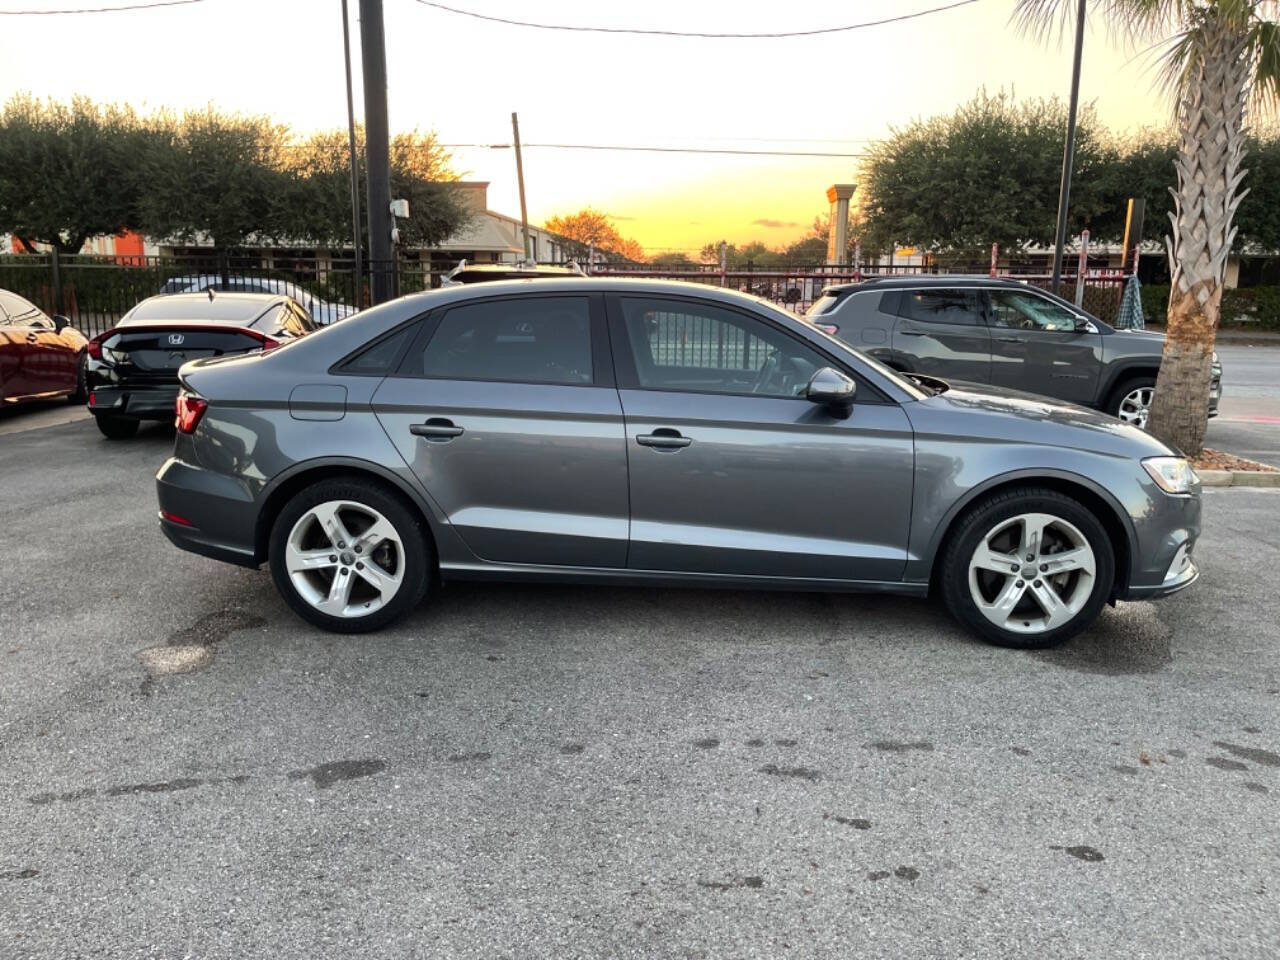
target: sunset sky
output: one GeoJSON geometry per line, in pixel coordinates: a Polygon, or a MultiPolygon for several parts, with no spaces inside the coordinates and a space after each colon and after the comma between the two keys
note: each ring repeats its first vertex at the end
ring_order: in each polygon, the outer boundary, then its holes
{"type": "MultiPolygon", "coordinates": [[[[1070,41],[1046,45],[1019,36],[1009,23],[1013,0],[983,0],[913,20],[824,36],[784,39],[697,39],[534,30],[477,20],[405,0],[385,0],[390,119],[393,129],[435,129],[444,143],[507,143],[512,109],[518,111],[526,143],[587,143],[857,153],[897,123],[949,111],[983,87],[1027,98],[1068,92],[1070,41]]],[[[191,5],[124,13],[69,16],[0,17],[0,90],[63,98],[82,92],[102,101],[128,101],[139,107],[214,105],[222,109],[266,113],[301,132],[346,125],[339,0],[205,0],[191,5]]],[[[750,157],[572,151],[528,148],[524,165],[532,221],[589,205],[607,212],[649,251],[696,248],[715,239],[781,245],[797,238],[826,206],[824,191],[831,182],[857,181],[855,157],[750,157]]],[[[491,15],[551,23],[716,32],[793,31],[865,22],[937,7],[948,0],[791,0],[787,3],[651,0],[643,3],[505,0],[450,0],[450,5],[491,15]]],[[[1081,100],[1094,102],[1103,122],[1117,129],[1166,124],[1170,107],[1153,89],[1147,59],[1110,41],[1100,23],[1086,34],[1081,100]]],[[[490,180],[489,207],[519,215],[512,151],[459,147],[454,166],[470,178],[490,180]]],[[[119,5],[124,0],[0,0],[0,10],[119,5]]],[[[351,0],[357,115],[361,110],[357,0],[351,0]]]]}

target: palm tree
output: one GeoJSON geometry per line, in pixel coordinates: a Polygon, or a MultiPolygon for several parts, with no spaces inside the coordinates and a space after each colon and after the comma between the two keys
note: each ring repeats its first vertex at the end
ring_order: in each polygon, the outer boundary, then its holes
{"type": "MultiPolygon", "coordinates": [[[[1179,136],[1171,238],[1166,238],[1172,279],[1165,348],[1148,424],[1149,431],[1192,457],[1201,453],[1206,432],[1211,364],[1227,259],[1235,235],[1234,214],[1246,191],[1241,189],[1248,111],[1274,111],[1280,94],[1280,25],[1275,21],[1277,0],[1094,0],[1113,33],[1132,43],[1152,43],[1160,50],[1160,85],[1175,102],[1179,136]]],[[[1014,16],[1021,30],[1043,37],[1063,29],[1075,0],[1018,0],[1014,16]]]]}

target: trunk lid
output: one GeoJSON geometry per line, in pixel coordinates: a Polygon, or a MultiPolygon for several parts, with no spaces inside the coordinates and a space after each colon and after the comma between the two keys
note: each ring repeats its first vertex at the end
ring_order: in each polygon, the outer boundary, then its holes
{"type": "Polygon", "coordinates": [[[118,374],[123,378],[135,381],[174,382],[180,367],[190,361],[261,350],[268,341],[261,333],[240,326],[160,324],[121,327],[102,343],[104,355],[113,361],[118,374]]]}

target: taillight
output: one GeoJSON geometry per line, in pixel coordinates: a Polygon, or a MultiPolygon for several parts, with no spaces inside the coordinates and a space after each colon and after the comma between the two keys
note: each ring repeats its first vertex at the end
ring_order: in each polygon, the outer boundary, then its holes
{"type": "Polygon", "coordinates": [[[208,407],[207,400],[185,390],[181,390],[176,400],[176,408],[175,427],[184,434],[193,434],[201,418],[208,407]]]}
{"type": "Polygon", "coordinates": [[[818,329],[829,335],[835,336],[838,332],[839,328],[837,324],[812,321],[812,325],[818,329]]]}
{"type": "Polygon", "coordinates": [[[102,356],[103,343],[117,331],[113,328],[102,333],[88,341],[86,345],[86,351],[88,356],[96,360],[100,360],[102,356]]]}
{"type": "Polygon", "coordinates": [[[269,336],[262,336],[262,352],[267,352],[281,345],[281,341],[275,339],[269,336]]]}

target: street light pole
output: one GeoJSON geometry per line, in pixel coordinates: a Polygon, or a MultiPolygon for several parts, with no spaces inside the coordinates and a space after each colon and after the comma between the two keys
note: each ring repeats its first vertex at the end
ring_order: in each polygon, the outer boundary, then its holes
{"type": "Polygon", "coordinates": [[[521,149],[517,113],[512,111],[513,139],[517,171],[523,235],[523,244],[524,250],[523,259],[527,261],[531,260],[531,252],[524,181],[523,174],[521,149]]]}
{"type": "Polygon", "coordinates": [[[367,205],[372,301],[375,305],[395,298],[395,279],[392,258],[390,195],[389,140],[387,109],[387,83],[383,10],[382,0],[359,0],[365,110],[367,205]]]}
{"type": "Polygon", "coordinates": [[[363,305],[362,276],[362,245],[361,240],[357,150],[353,101],[348,8],[348,0],[342,0],[343,37],[346,78],[346,92],[349,127],[349,152],[354,260],[354,305],[358,311],[363,305]]]}
{"type": "Polygon", "coordinates": [[[1052,279],[1052,292],[1057,295],[1060,291],[1062,266],[1067,228],[1067,216],[1075,145],[1076,123],[1083,40],[1086,12],[1086,0],[1079,0],[1078,5],[1067,129],[1061,180],[1052,279]]]}

